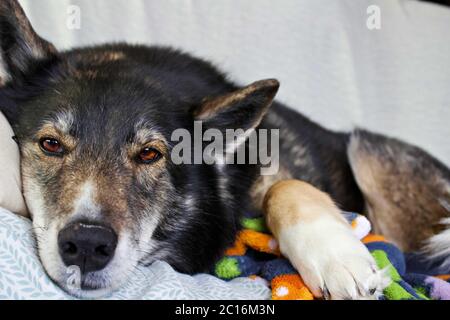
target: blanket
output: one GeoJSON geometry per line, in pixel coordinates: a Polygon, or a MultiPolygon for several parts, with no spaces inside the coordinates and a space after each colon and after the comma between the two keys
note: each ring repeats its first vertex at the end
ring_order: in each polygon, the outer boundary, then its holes
{"type": "MultiPolygon", "coordinates": [[[[136,272],[123,287],[105,298],[110,299],[283,299],[313,299],[312,295],[290,263],[281,256],[276,240],[268,233],[262,218],[243,218],[243,228],[235,244],[217,264],[213,275],[201,274],[191,276],[175,272],[166,262],[158,261],[147,267],[139,267],[136,272]]],[[[30,220],[19,216],[0,208],[0,299],[74,299],[55,284],[46,274],[40,262],[35,249],[36,245],[32,233],[30,220]]],[[[384,299],[450,299],[449,276],[444,275],[436,277],[430,276],[417,265],[418,258],[405,256],[394,246],[381,237],[369,235],[370,225],[364,217],[355,215],[348,215],[356,235],[364,241],[381,267],[388,267],[393,282],[384,292],[384,299]],[[410,272],[412,266],[421,273],[410,272]]]]}
{"type": "MultiPolygon", "coordinates": [[[[280,253],[277,241],[270,235],[262,217],[253,218],[247,217],[242,220],[243,230],[239,233],[234,246],[227,250],[224,257],[218,261],[215,267],[214,274],[220,278],[229,280],[245,276],[270,286],[273,300],[312,300],[314,297],[292,265],[280,253]]],[[[406,255],[382,236],[370,234],[371,227],[370,223],[364,216],[348,212],[344,213],[356,236],[365,244],[377,263],[379,268],[385,269],[392,281],[389,286],[385,288],[380,299],[391,300],[450,300],[450,270],[445,274],[438,274],[430,268],[425,267],[430,264],[419,254],[406,255]],[[422,273],[413,272],[419,264],[422,273]]]]}

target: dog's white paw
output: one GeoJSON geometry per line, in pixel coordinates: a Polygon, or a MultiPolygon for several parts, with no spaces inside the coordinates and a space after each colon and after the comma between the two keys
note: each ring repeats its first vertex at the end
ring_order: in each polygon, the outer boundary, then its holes
{"type": "Polygon", "coordinates": [[[305,283],[316,297],[322,297],[326,299],[377,299],[381,294],[383,289],[390,284],[390,279],[383,270],[379,270],[373,258],[365,246],[354,235],[350,227],[343,222],[327,217],[322,217],[317,220],[284,228],[279,237],[280,249],[283,254],[288,257],[293,265],[300,273],[305,283]]]}

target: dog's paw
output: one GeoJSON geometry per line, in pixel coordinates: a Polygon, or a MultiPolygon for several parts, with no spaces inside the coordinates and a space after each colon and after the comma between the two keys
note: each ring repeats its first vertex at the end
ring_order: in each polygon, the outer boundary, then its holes
{"type": "Polygon", "coordinates": [[[295,225],[285,229],[280,234],[279,240],[281,252],[288,257],[293,265],[300,273],[305,283],[316,297],[322,297],[326,299],[376,299],[382,294],[382,290],[389,285],[390,279],[384,270],[379,270],[373,258],[365,246],[354,235],[349,227],[342,222],[331,219],[323,218],[316,221],[295,225]]]}

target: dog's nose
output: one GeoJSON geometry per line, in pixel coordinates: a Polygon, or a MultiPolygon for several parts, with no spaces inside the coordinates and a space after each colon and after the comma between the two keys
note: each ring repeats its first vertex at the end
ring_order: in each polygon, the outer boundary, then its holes
{"type": "Polygon", "coordinates": [[[67,266],[76,265],[80,268],[83,273],[93,271],[97,271],[103,269],[111,260],[114,254],[117,243],[117,235],[111,228],[100,225],[77,222],[68,225],[58,233],[58,241],[59,251],[63,261],[67,266]]]}

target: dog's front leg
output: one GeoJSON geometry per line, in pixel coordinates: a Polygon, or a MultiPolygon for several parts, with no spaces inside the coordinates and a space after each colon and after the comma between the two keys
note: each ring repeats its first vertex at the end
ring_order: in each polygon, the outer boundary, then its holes
{"type": "Polygon", "coordinates": [[[373,299],[380,295],[383,288],[389,284],[388,276],[378,269],[374,260],[367,249],[353,233],[350,226],[329,196],[307,183],[297,180],[286,180],[277,183],[270,188],[264,199],[264,209],[268,226],[279,242],[280,250],[300,273],[304,281],[315,296],[334,299],[373,299]]]}

